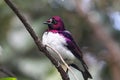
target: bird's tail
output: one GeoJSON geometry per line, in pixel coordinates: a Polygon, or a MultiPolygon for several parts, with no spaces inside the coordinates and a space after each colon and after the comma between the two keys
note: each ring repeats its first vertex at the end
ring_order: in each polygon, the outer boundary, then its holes
{"type": "Polygon", "coordinates": [[[88,80],[88,78],[91,78],[92,80],[92,77],[90,73],[89,74],[88,70],[84,70],[86,71],[82,72],[82,74],[84,78],[84,80],[88,80]]]}
{"type": "Polygon", "coordinates": [[[81,72],[83,76],[84,80],[88,80],[88,78],[91,78],[92,80],[92,77],[88,70],[88,68],[84,61],[82,60],[79,61],[81,62],[80,65],[74,64],[72,64],[70,65],[80,71],[81,71],[81,72]]]}

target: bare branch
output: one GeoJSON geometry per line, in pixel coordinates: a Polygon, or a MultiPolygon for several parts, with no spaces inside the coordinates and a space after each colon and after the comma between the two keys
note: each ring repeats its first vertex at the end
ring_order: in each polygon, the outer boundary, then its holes
{"type": "Polygon", "coordinates": [[[69,80],[69,77],[68,76],[61,66],[61,65],[58,64],[57,60],[54,59],[49,53],[46,49],[46,47],[42,45],[41,41],[40,40],[36,34],[35,33],[31,26],[27,21],[20,11],[19,10],[15,5],[16,4],[12,4],[14,3],[10,1],[12,0],[5,0],[5,1],[8,5],[18,17],[24,25],[27,30],[30,34],[37,46],[39,50],[45,54],[55,66],[61,75],[62,79],[65,80],[69,80]],[[59,65],[59,66],[58,67],[58,65],[59,65]]]}
{"type": "Polygon", "coordinates": [[[13,73],[4,66],[0,65],[0,73],[1,75],[0,76],[1,78],[6,76],[7,77],[16,77],[13,73]]]}

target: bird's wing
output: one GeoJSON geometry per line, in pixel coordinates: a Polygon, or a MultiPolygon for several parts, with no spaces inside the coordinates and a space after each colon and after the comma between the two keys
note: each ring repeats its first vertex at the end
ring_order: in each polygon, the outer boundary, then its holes
{"type": "Polygon", "coordinates": [[[62,34],[66,39],[67,45],[65,45],[73,54],[73,55],[79,59],[80,60],[81,60],[83,55],[82,56],[82,52],[77,45],[74,40],[69,31],[63,31],[59,33],[62,34]]]}
{"type": "Polygon", "coordinates": [[[87,65],[86,64],[83,59],[83,55],[81,50],[80,50],[78,46],[75,42],[69,31],[63,31],[59,33],[62,34],[66,39],[67,45],[65,45],[73,54],[78,60],[80,60],[85,68],[88,69],[87,65]]]}

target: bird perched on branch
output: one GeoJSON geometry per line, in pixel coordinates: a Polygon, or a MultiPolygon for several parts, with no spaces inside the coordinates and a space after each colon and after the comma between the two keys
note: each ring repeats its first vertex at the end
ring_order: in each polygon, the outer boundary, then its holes
{"type": "Polygon", "coordinates": [[[61,63],[61,60],[57,54],[51,49],[52,48],[54,49],[61,54],[62,58],[65,60],[68,65],[73,67],[78,70],[81,71],[82,74],[84,78],[84,80],[88,80],[88,78],[92,78],[91,74],[89,73],[88,68],[86,64],[83,59],[83,56],[81,51],[74,40],[73,37],[72,37],[70,32],[66,30],[64,24],[62,20],[59,16],[53,16],[53,17],[49,19],[45,22],[43,23],[48,25],[48,28],[44,33],[42,37],[42,41],[43,45],[49,45],[51,48],[48,48],[47,46],[47,50],[51,53],[53,57],[61,63]],[[78,63],[75,62],[80,62],[78,63]]]}

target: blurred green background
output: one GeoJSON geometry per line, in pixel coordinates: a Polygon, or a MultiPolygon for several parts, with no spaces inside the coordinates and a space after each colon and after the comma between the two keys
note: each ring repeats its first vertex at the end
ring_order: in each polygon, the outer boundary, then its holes
{"type": "MultiPolygon", "coordinates": [[[[54,15],[59,15],[63,20],[66,27],[72,34],[78,44],[84,53],[84,57],[87,64],[88,64],[90,73],[92,74],[93,78],[92,80],[114,80],[112,74],[111,69],[108,62],[104,59],[103,59],[101,55],[107,54],[109,55],[106,48],[96,36],[95,36],[93,31],[90,26],[87,22],[83,17],[79,16],[75,9],[76,9],[76,7],[75,0],[12,0],[17,6],[27,19],[29,23],[30,23],[37,34],[40,38],[45,30],[47,29],[47,26],[42,23],[54,15]]],[[[0,0],[0,67],[4,68],[15,75],[18,79],[19,80],[62,80],[59,73],[57,71],[46,56],[38,50],[33,40],[29,34],[24,27],[24,26],[21,22],[13,12],[7,5],[4,1],[5,0],[0,0]]],[[[119,44],[120,42],[120,9],[119,4],[120,6],[120,0],[80,0],[80,6],[84,13],[90,14],[90,16],[94,17],[93,21],[96,20],[108,31],[113,39],[119,44]]],[[[72,68],[75,73],[79,78],[80,80],[84,80],[83,79],[80,72],[72,68]]],[[[1,70],[0,75],[0,77],[4,77],[8,75],[4,74],[1,70]]],[[[74,80],[71,74],[69,74],[71,79],[72,80],[74,80]]]]}

